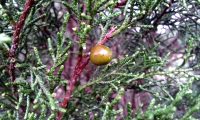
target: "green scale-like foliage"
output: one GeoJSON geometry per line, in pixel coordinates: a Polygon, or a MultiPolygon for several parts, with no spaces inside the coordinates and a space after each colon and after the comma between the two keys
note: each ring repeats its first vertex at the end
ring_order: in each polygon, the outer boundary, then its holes
{"type": "MultiPolygon", "coordinates": [[[[97,0],[60,0],[56,1],[50,0],[35,0],[21,29],[19,45],[16,51],[15,58],[16,61],[14,74],[16,78],[13,82],[9,73],[9,66],[11,62],[9,55],[13,37],[14,27],[23,11],[24,5],[26,1],[8,0],[1,0],[0,3],[0,105],[0,119],[5,120],[37,120],[53,120],[57,118],[68,119],[81,119],[88,120],[93,118],[96,120],[111,120],[121,118],[128,120],[172,120],[174,119],[187,120],[199,119],[198,114],[200,110],[199,79],[199,47],[199,6],[200,2],[197,0],[188,1],[184,0],[179,1],[173,0],[120,0],[97,0]],[[115,29],[103,44],[108,46],[114,51],[113,59],[109,64],[102,66],[95,66],[90,63],[85,66],[78,63],[78,56],[88,57],[90,48],[105,38],[111,28],[115,29]],[[141,104],[134,108],[132,102],[128,101],[123,108],[118,107],[122,104],[122,100],[126,95],[128,90],[134,90],[134,94],[147,93],[152,97],[146,110],[143,110],[143,105],[141,104]],[[174,54],[179,54],[179,50],[183,57],[183,64],[175,66],[173,70],[169,69],[170,57],[174,54]],[[60,104],[66,96],[65,91],[73,90],[67,105],[64,109],[60,104]],[[167,31],[163,34],[159,34],[159,25],[167,27],[167,31]],[[58,88],[62,88],[63,96],[55,97],[58,88]],[[183,114],[179,115],[180,108],[184,106],[183,114]],[[178,82],[182,78],[186,79],[185,82],[178,82]],[[173,38],[176,38],[177,42],[169,41],[173,38]],[[164,79],[159,80],[154,76],[159,76],[164,79]],[[71,83],[74,89],[68,87],[71,83]],[[73,82],[71,78],[76,78],[73,82]],[[85,78],[89,78],[88,80],[84,81],[85,78]],[[62,113],[61,117],[57,114],[62,113]]],[[[138,99],[133,97],[133,100],[138,99]]]]}

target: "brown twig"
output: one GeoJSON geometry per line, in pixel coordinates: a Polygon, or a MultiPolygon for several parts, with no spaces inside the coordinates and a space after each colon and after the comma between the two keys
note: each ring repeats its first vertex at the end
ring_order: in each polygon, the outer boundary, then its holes
{"type": "MultiPolygon", "coordinates": [[[[69,82],[67,89],[67,91],[65,95],[64,99],[62,103],[60,103],[60,107],[66,108],[73,92],[75,87],[75,83],[76,84],[79,77],[86,66],[89,62],[89,57],[88,55],[84,56],[80,55],[78,56],[78,60],[73,73],[72,77],[69,82]]],[[[58,112],[57,116],[57,120],[61,120],[62,116],[62,113],[60,112],[58,112]]]]}
{"type": "Polygon", "coordinates": [[[112,36],[113,38],[113,34],[116,30],[116,27],[112,27],[110,30],[101,41],[100,41],[96,44],[101,44],[99,45],[105,44],[112,36]]]}
{"type": "Polygon", "coordinates": [[[9,69],[9,73],[11,78],[11,82],[14,82],[16,78],[15,75],[15,67],[16,61],[15,57],[16,55],[16,51],[19,45],[20,39],[20,33],[23,28],[25,21],[31,9],[31,8],[34,4],[34,0],[27,0],[24,6],[24,9],[22,14],[19,19],[19,20],[16,24],[15,28],[13,29],[15,29],[13,35],[13,39],[11,48],[9,52],[9,58],[10,62],[9,69]]]}

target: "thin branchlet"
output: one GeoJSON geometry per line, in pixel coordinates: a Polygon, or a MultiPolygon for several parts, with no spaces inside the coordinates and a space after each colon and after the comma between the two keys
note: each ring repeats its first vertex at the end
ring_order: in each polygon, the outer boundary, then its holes
{"type": "Polygon", "coordinates": [[[19,45],[20,39],[20,33],[22,30],[25,23],[25,21],[28,16],[30,11],[34,4],[34,0],[27,0],[24,6],[24,9],[22,14],[19,19],[19,20],[16,24],[14,28],[13,38],[12,45],[9,52],[10,63],[9,68],[9,72],[11,79],[12,82],[14,82],[16,78],[15,73],[15,67],[16,61],[15,56],[16,58],[16,52],[19,45]]]}

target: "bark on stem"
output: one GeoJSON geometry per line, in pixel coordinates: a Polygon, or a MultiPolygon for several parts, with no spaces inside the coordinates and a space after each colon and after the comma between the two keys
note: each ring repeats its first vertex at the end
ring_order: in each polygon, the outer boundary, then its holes
{"type": "Polygon", "coordinates": [[[15,56],[16,58],[16,52],[19,45],[20,39],[20,35],[21,31],[23,28],[26,18],[27,18],[32,6],[34,5],[34,0],[27,0],[24,6],[24,9],[22,14],[19,19],[19,20],[16,24],[14,28],[13,39],[11,47],[9,53],[9,58],[10,62],[9,69],[9,73],[11,78],[11,82],[14,82],[16,78],[15,73],[15,67],[16,61],[15,56]]]}

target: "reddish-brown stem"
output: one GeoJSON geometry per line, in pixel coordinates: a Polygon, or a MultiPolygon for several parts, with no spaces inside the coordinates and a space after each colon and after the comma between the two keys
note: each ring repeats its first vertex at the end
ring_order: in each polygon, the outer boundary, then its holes
{"type": "Polygon", "coordinates": [[[19,20],[16,24],[15,28],[13,29],[15,29],[13,35],[13,39],[11,48],[9,52],[9,58],[10,62],[9,69],[9,73],[11,77],[11,81],[14,82],[16,77],[15,76],[15,66],[16,62],[15,58],[16,54],[16,51],[19,45],[20,39],[20,33],[23,28],[25,21],[30,11],[32,6],[33,6],[34,2],[34,0],[27,0],[24,6],[24,9],[22,14],[19,19],[19,20]]]}
{"type": "Polygon", "coordinates": [[[112,27],[110,30],[101,41],[100,41],[96,44],[100,44],[100,45],[104,44],[112,37],[114,32],[116,31],[116,27],[112,27]]]}
{"type": "MultiPolygon", "coordinates": [[[[83,56],[81,54],[78,58],[78,61],[75,67],[72,77],[69,82],[67,89],[67,91],[65,95],[64,99],[62,103],[60,103],[60,107],[64,107],[63,108],[67,107],[69,100],[72,94],[75,87],[75,85],[77,82],[78,78],[81,74],[84,69],[89,62],[89,58],[88,54],[87,56],[83,56]]],[[[57,116],[57,120],[61,120],[62,117],[62,113],[60,112],[58,112],[57,116]]]]}
{"type": "Polygon", "coordinates": [[[73,91],[75,87],[75,85],[77,81],[78,78],[85,67],[88,63],[89,62],[89,58],[87,55],[86,58],[84,58],[80,57],[75,68],[74,72],[70,81],[69,82],[67,90],[65,97],[63,101],[60,105],[60,106],[64,108],[65,107],[66,107],[73,91]]]}

